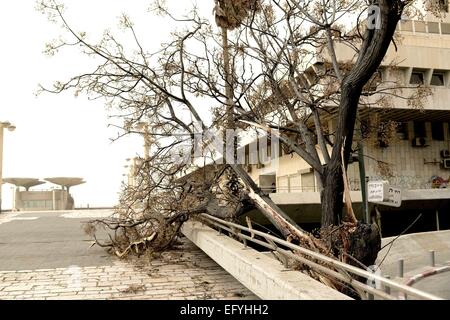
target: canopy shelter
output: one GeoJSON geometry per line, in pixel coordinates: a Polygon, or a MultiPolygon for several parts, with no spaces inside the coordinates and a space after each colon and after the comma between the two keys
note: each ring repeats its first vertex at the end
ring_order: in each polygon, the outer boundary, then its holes
{"type": "Polygon", "coordinates": [[[70,188],[70,187],[78,185],[85,183],[85,181],[83,181],[83,178],[73,177],[55,177],[53,178],[45,178],[44,180],[60,186],[64,189],[65,188],[68,192],[70,188]]]}
{"type": "Polygon", "coordinates": [[[39,179],[33,178],[6,178],[2,180],[4,181],[4,182],[12,184],[16,186],[17,187],[24,187],[27,191],[32,187],[43,184],[46,182],[44,181],[40,181],[39,179]]]}

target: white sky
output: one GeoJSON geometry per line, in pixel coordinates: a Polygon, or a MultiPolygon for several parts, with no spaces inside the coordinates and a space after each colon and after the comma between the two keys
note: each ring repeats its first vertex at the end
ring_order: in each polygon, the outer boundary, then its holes
{"type": "MultiPolygon", "coordinates": [[[[0,111],[0,121],[11,121],[17,128],[15,132],[4,131],[3,177],[28,177],[41,178],[61,176],[83,177],[88,183],[70,189],[77,206],[110,206],[116,203],[121,182],[124,178],[126,159],[142,152],[142,140],[138,138],[128,138],[111,143],[110,139],[117,135],[118,130],[107,126],[110,122],[102,101],[88,101],[82,94],[76,99],[70,92],[61,95],[45,94],[34,96],[39,84],[50,86],[54,81],[62,80],[86,70],[86,64],[92,61],[84,59],[77,50],[65,50],[53,57],[47,57],[42,53],[46,44],[63,33],[58,25],[48,22],[47,18],[35,9],[36,0],[4,1],[0,12],[0,32],[2,43],[0,53],[1,68],[0,85],[1,94],[0,111]]],[[[134,22],[136,29],[150,51],[159,46],[173,26],[147,12],[151,2],[142,0],[129,1],[109,0],[82,0],[72,1],[66,0],[66,16],[77,31],[86,31],[94,39],[100,35],[108,28],[114,30],[118,23],[118,17],[125,11],[134,22]]],[[[3,208],[7,209],[12,207],[12,185],[3,184],[3,208]]],[[[167,0],[168,4],[180,10],[191,6],[192,1],[167,0]]],[[[212,15],[213,0],[201,0],[202,13],[212,15]]],[[[46,184],[44,188],[50,188],[51,184],[46,184]]]]}

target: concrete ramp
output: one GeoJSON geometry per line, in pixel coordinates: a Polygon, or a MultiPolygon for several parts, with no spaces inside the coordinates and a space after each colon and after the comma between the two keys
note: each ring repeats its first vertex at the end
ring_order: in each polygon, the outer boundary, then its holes
{"type": "MultiPolygon", "coordinates": [[[[392,246],[389,245],[379,252],[377,260],[378,265],[384,258],[384,263],[380,266],[384,274],[389,274],[395,277],[397,274],[398,262],[399,258],[404,260],[405,273],[407,273],[418,268],[429,265],[429,251],[434,250],[436,254],[436,263],[442,264],[450,260],[450,230],[444,231],[410,234],[401,236],[393,242],[392,246]]],[[[396,237],[382,238],[382,247],[393,241],[396,237]]]]}
{"type": "Polygon", "coordinates": [[[351,300],[351,298],[332,289],[300,272],[286,269],[280,262],[244,245],[237,241],[227,236],[223,235],[199,222],[189,221],[183,224],[182,231],[184,235],[201,249],[217,263],[252,292],[262,299],[273,300],[351,300]]]}

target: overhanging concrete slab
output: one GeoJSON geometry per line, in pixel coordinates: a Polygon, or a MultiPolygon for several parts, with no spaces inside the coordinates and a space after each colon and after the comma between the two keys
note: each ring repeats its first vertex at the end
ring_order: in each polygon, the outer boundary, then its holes
{"type": "MultiPolygon", "coordinates": [[[[291,205],[314,204],[320,204],[320,192],[293,192],[291,193],[273,193],[269,195],[272,200],[278,205],[291,205]]],[[[426,189],[406,190],[402,190],[402,201],[432,200],[446,199],[450,199],[450,188],[448,189],[426,189]]],[[[353,203],[360,203],[362,200],[361,191],[350,191],[351,198],[353,203]]]]}
{"type": "Polygon", "coordinates": [[[279,262],[251,248],[246,248],[239,242],[227,236],[221,235],[218,232],[199,222],[189,221],[183,224],[182,231],[185,236],[194,243],[214,260],[229,273],[255,294],[262,299],[273,300],[351,300],[351,298],[330,288],[300,272],[288,270],[279,262]]]}

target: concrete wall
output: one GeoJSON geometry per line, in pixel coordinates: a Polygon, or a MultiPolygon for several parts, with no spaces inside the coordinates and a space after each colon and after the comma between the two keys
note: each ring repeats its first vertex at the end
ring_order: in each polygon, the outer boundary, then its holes
{"type": "MultiPolygon", "coordinates": [[[[444,122],[444,127],[445,141],[440,141],[432,140],[431,135],[431,124],[426,122],[427,134],[427,147],[412,147],[412,138],[405,140],[398,140],[386,148],[371,146],[366,145],[365,149],[366,161],[365,159],[366,175],[372,180],[377,180],[382,179],[387,180],[393,185],[406,189],[427,189],[432,188],[431,179],[432,176],[438,176],[447,179],[450,177],[450,169],[444,169],[439,162],[443,160],[440,154],[441,150],[450,150],[450,141],[448,124],[444,122]],[[375,159],[388,163],[392,171],[393,177],[383,176],[380,172],[375,161],[370,159],[375,159]]],[[[359,187],[359,168],[357,162],[349,166],[348,172],[350,182],[354,189],[359,187]]],[[[413,123],[409,122],[409,128],[413,128],[413,123]]]]}
{"type": "MultiPolygon", "coordinates": [[[[426,164],[423,162],[440,162],[442,159],[440,154],[441,150],[450,150],[450,138],[448,124],[444,124],[445,141],[440,141],[432,140],[430,123],[428,121],[427,126],[427,147],[412,147],[412,138],[405,140],[397,140],[391,144],[386,148],[377,147],[372,145],[365,144],[365,157],[366,175],[372,180],[387,180],[393,185],[405,189],[428,189],[432,188],[431,180],[432,176],[438,176],[447,179],[450,177],[450,170],[443,168],[441,164],[437,163],[430,163],[426,164]],[[383,175],[374,159],[388,163],[393,174],[393,177],[383,175]]],[[[275,173],[277,177],[277,193],[286,193],[311,192],[318,191],[318,184],[317,179],[312,187],[310,182],[305,184],[306,179],[304,179],[310,171],[310,166],[296,154],[292,155],[284,155],[272,163],[260,169],[253,165],[250,174],[253,179],[261,186],[266,186],[261,184],[260,177],[271,173],[275,173]]],[[[348,173],[349,179],[352,190],[360,190],[359,168],[358,163],[349,164],[348,173]]],[[[411,121],[409,126],[411,129],[413,125],[411,121]]]]}
{"type": "Polygon", "coordinates": [[[15,197],[15,210],[31,210],[35,211],[46,210],[65,210],[74,208],[74,203],[73,199],[69,193],[65,190],[59,190],[55,189],[50,191],[22,191],[16,190],[15,197]]]}
{"type": "Polygon", "coordinates": [[[198,222],[189,221],[183,224],[182,231],[185,236],[193,242],[228,272],[245,286],[259,297],[263,299],[276,300],[351,300],[348,296],[342,294],[307,276],[301,272],[288,270],[278,261],[250,248],[245,248],[241,243],[234,240],[227,236],[221,235],[216,231],[198,222]]]}

